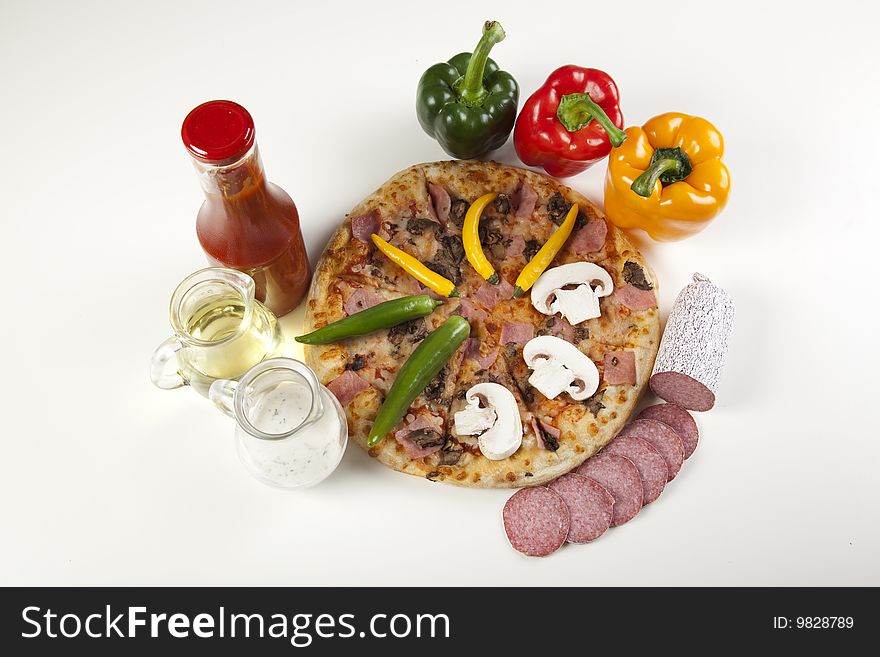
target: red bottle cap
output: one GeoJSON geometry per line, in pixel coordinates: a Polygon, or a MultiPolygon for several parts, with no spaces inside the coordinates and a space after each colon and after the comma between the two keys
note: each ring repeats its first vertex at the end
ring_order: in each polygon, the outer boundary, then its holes
{"type": "Polygon", "coordinates": [[[193,109],[184,120],[181,131],[181,136],[185,146],[191,155],[201,161],[216,163],[238,159],[254,145],[255,135],[254,122],[249,112],[239,104],[226,100],[214,100],[202,104],[193,109]]]}

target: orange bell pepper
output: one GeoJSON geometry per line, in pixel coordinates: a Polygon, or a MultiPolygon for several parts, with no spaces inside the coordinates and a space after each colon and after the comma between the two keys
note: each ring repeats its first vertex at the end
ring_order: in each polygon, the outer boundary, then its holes
{"type": "Polygon", "coordinates": [[[722,160],[724,146],[722,135],[711,123],[702,118],[671,112],[654,117],[641,127],[631,127],[626,130],[627,138],[622,145],[612,150],[605,182],[605,210],[608,220],[622,228],[640,228],[657,241],[674,241],[684,239],[702,230],[725,207],[730,187],[730,175],[722,160]]]}

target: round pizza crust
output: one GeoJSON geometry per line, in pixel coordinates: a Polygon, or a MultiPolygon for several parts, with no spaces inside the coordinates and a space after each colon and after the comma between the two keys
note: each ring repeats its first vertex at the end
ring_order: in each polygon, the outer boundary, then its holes
{"type": "MultiPolygon", "coordinates": [[[[601,399],[590,407],[567,398],[568,406],[551,420],[560,433],[556,452],[527,440],[510,458],[495,462],[466,450],[456,465],[438,465],[436,457],[411,458],[391,432],[378,446],[367,450],[366,437],[386,391],[372,386],[345,405],[350,439],[382,464],[400,472],[455,485],[478,488],[515,488],[544,484],[577,467],[613,439],[627,421],[646,388],[659,345],[660,321],[658,307],[633,311],[614,300],[614,295],[602,300],[603,317],[586,322],[591,325],[590,336],[578,345],[603,372],[604,353],[617,350],[635,351],[636,385],[600,385],[601,399]]],[[[546,202],[558,191],[568,203],[575,202],[590,221],[605,221],[602,212],[585,197],[556,180],[531,171],[492,162],[448,161],[415,165],[396,174],[353,209],[331,237],[317,265],[308,297],[304,329],[305,333],[345,316],[343,295],[339,291],[342,274],[359,269],[365,270],[373,247],[352,237],[351,218],[376,212],[381,222],[433,215],[433,208],[427,188],[429,182],[446,187],[452,197],[471,202],[486,192],[513,194],[525,182],[537,192],[537,201],[531,217],[519,221],[531,222],[530,227],[542,226],[546,238],[557,227],[548,220],[546,202]]],[[[639,264],[656,296],[659,287],[653,270],[623,232],[608,222],[605,243],[601,251],[575,257],[564,249],[551,266],[585,259],[606,268],[615,280],[615,289],[626,285],[622,268],[627,261],[639,264]]],[[[383,347],[381,334],[325,346],[305,346],[305,360],[325,386],[350,368],[357,351],[368,351],[367,357],[383,347]]],[[[393,298],[421,292],[417,283],[391,265],[379,286],[383,298],[393,298]]],[[[472,295],[476,274],[465,259],[460,265],[465,278],[463,298],[472,295]]],[[[437,327],[448,315],[442,307],[427,319],[429,330],[437,327]]],[[[504,278],[513,284],[518,270],[502,271],[504,278]]],[[[395,372],[382,372],[389,387],[395,372]]],[[[517,307],[529,306],[526,294],[517,307]]]]}

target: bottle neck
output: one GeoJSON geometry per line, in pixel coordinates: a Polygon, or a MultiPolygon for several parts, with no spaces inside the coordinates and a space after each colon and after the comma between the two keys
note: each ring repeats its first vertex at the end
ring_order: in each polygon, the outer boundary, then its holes
{"type": "Polygon", "coordinates": [[[256,142],[242,157],[232,162],[216,163],[207,163],[193,158],[193,163],[203,190],[209,198],[235,199],[244,195],[250,196],[265,189],[266,178],[256,142]]]}

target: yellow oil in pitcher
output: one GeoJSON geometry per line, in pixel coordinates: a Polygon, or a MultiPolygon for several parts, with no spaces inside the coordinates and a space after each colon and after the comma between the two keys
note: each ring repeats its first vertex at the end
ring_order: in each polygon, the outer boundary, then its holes
{"type": "Polygon", "coordinates": [[[187,334],[193,339],[194,346],[185,346],[179,355],[179,360],[188,383],[202,394],[206,394],[214,380],[222,378],[237,378],[255,364],[265,359],[280,355],[281,334],[276,317],[258,301],[253,301],[248,314],[248,308],[239,296],[231,296],[214,297],[194,308],[191,314],[183,319],[187,334]]]}

